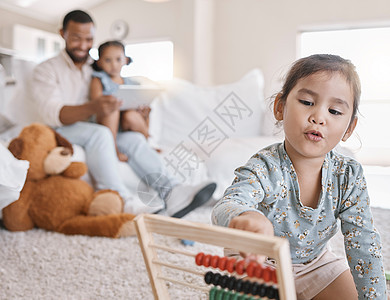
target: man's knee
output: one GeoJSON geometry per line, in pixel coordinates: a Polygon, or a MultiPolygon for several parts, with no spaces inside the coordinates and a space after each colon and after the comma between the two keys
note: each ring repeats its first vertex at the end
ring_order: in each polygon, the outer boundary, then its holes
{"type": "Polygon", "coordinates": [[[92,139],[104,141],[113,141],[113,137],[111,132],[109,128],[105,126],[98,124],[93,124],[95,125],[94,128],[93,133],[91,137],[92,139]]]}
{"type": "Polygon", "coordinates": [[[147,144],[147,141],[144,135],[138,132],[134,132],[132,131],[130,132],[124,132],[118,133],[117,138],[117,143],[123,147],[129,148],[129,147],[133,148],[135,146],[140,146],[144,144],[147,144]]]}

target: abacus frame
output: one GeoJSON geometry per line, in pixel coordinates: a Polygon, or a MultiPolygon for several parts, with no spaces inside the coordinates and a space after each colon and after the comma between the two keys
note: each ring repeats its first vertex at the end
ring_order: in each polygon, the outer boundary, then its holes
{"type": "Polygon", "coordinates": [[[279,294],[280,300],[295,300],[296,296],[288,241],[279,237],[271,237],[250,232],[218,226],[211,225],[158,215],[143,214],[136,217],[134,221],[141,249],[150,281],[153,293],[155,299],[170,299],[169,292],[162,274],[161,266],[153,262],[158,258],[154,242],[153,233],[177,238],[190,240],[215,246],[232,248],[241,252],[264,255],[268,257],[272,257],[276,262],[276,271],[278,283],[279,294]]]}

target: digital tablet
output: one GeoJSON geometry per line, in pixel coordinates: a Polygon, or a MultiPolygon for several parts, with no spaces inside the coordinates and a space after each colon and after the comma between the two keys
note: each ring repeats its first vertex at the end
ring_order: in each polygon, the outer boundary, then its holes
{"type": "Polygon", "coordinates": [[[119,88],[115,94],[117,98],[123,101],[121,108],[121,110],[135,109],[140,106],[149,106],[154,99],[162,92],[162,88],[156,86],[150,85],[120,85],[119,88]]]}

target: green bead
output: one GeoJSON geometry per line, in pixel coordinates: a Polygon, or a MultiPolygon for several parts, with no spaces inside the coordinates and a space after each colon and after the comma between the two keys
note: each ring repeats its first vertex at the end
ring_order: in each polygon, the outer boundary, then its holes
{"type": "Polygon", "coordinates": [[[209,300],[215,300],[216,288],[214,287],[210,289],[209,294],[209,300]]]}

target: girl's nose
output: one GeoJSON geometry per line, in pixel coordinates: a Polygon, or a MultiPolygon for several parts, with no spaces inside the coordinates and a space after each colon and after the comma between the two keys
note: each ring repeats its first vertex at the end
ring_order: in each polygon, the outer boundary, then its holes
{"type": "Polygon", "coordinates": [[[313,113],[309,118],[309,122],[315,124],[319,125],[323,125],[325,124],[325,120],[323,116],[320,112],[315,112],[317,113],[313,113]]]}

